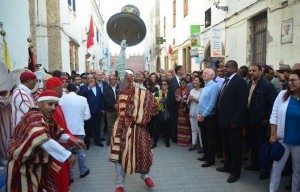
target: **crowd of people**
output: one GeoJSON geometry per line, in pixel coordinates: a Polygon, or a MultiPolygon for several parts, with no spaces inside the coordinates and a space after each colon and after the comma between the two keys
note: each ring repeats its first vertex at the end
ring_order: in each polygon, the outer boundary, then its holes
{"type": "MultiPolygon", "coordinates": [[[[110,146],[109,160],[115,163],[117,178],[116,192],[124,192],[125,174],[140,173],[147,187],[153,187],[154,183],[148,174],[152,163],[153,152],[158,145],[158,139],[163,138],[166,148],[172,147],[171,143],[187,148],[189,152],[196,151],[201,156],[197,159],[204,162],[200,167],[207,168],[215,164],[217,158],[223,158],[224,167],[218,167],[216,171],[229,173],[228,183],[236,182],[241,177],[242,160],[250,156],[250,165],[245,170],[259,172],[259,179],[270,179],[270,191],[278,191],[283,167],[292,168],[292,179],[289,187],[293,191],[300,191],[300,130],[298,124],[300,116],[300,64],[288,65],[281,65],[277,71],[270,66],[252,65],[239,67],[236,61],[230,60],[223,64],[219,64],[218,68],[211,67],[185,74],[184,66],[178,65],[173,69],[166,71],[162,69],[157,72],[139,71],[134,72],[127,70],[124,82],[119,81],[118,73],[107,75],[99,70],[78,74],[73,70],[70,75],[57,70],[48,74],[37,67],[37,72],[24,71],[20,76],[20,85],[9,91],[1,90],[0,114],[2,121],[0,125],[1,133],[1,159],[7,166],[7,191],[19,191],[24,187],[31,191],[39,190],[54,191],[69,191],[69,186],[74,180],[73,167],[76,154],[81,178],[85,177],[91,173],[85,159],[85,152],[92,145],[101,147],[110,146]],[[267,166],[261,158],[266,158],[262,153],[265,143],[272,145],[278,141],[285,149],[279,159],[269,156],[272,160],[267,166]]],[[[270,154],[277,153],[275,146],[270,154]]]]}

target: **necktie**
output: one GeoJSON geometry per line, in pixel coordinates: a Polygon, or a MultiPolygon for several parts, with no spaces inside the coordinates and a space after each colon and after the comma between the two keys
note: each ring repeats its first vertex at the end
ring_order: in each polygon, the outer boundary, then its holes
{"type": "Polygon", "coordinates": [[[221,89],[220,94],[221,96],[228,83],[230,79],[228,78],[226,78],[221,89]]]}
{"type": "Polygon", "coordinates": [[[220,106],[220,102],[222,95],[222,94],[228,83],[230,79],[228,78],[226,78],[221,89],[219,96],[217,106],[219,110],[220,106]]]}

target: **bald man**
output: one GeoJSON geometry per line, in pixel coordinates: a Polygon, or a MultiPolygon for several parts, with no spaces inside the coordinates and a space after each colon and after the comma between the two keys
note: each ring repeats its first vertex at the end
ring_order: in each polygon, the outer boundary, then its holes
{"type": "Polygon", "coordinates": [[[291,71],[292,70],[299,70],[300,68],[300,63],[295,63],[292,67],[291,71]]]}

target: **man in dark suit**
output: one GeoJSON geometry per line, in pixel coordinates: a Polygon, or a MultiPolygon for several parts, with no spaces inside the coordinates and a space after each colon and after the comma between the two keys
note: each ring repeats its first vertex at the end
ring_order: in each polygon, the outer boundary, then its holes
{"type": "Polygon", "coordinates": [[[103,95],[105,106],[106,106],[105,109],[107,120],[107,146],[111,145],[110,144],[110,139],[112,131],[112,128],[114,123],[117,118],[117,114],[116,107],[117,103],[116,103],[118,96],[119,89],[119,85],[116,82],[116,76],[114,75],[110,75],[109,78],[109,85],[105,87],[104,88],[103,95]]]}
{"type": "MultiPolygon", "coordinates": [[[[97,86],[99,86],[101,90],[102,95],[103,94],[104,88],[108,86],[108,84],[104,79],[104,73],[100,70],[96,70],[94,74],[96,81],[97,86]]],[[[105,141],[104,137],[103,139],[104,131],[104,130],[107,124],[107,121],[105,111],[104,113],[100,113],[100,139],[101,141],[105,141]]]]}
{"type": "Polygon", "coordinates": [[[248,120],[247,131],[250,145],[251,153],[251,165],[244,168],[247,170],[258,170],[261,168],[260,179],[267,179],[269,176],[270,170],[267,170],[262,167],[259,166],[259,152],[261,147],[268,139],[267,132],[270,125],[269,120],[272,110],[274,101],[275,101],[277,94],[276,90],[273,84],[265,78],[263,76],[262,65],[251,65],[249,70],[251,79],[248,86],[249,93],[248,100],[248,120]]]}
{"type": "MultiPolygon", "coordinates": [[[[85,122],[85,131],[86,135],[84,139],[87,148],[89,148],[90,140],[91,135],[93,130],[93,136],[95,145],[102,147],[103,147],[103,145],[100,140],[100,113],[104,113],[104,109],[103,96],[100,87],[96,85],[96,83],[95,78],[91,77],[88,83],[89,84],[82,85],[80,89],[80,95],[86,97],[89,105],[91,116],[91,118],[85,122]]],[[[91,76],[93,75],[89,75],[87,76],[91,76]]]]}
{"type": "Polygon", "coordinates": [[[180,86],[180,80],[181,78],[184,74],[184,70],[183,66],[179,65],[178,64],[175,68],[175,71],[176,75],[172,77],[172,78],[168,80],[170,85],[169,91],[170,89],[170,94],[172,94],[172,99],[173,103],[171,104],[170,115],[170,119],[172,119],[171,126],[171,135],[172,141],[173,143],[177,143],[177,129],[178,111],[178,103],[175,98],[175,92],[180,86]]]}
{"type": "Polygon", "coordinates": [[[219,124],[223,133],[223,143],[225,155],[226,158],[224,167],[217,168],[217,171],[224,172],[228,172],[231,174],[227,180],[228,183],[232,183],[238,180],[240,176],[241,172],[242,144],[242,128],[245,124],[246,120],[247,100],[248,94],[247,85],[245,81],[240,77],[237,74],[238,65],[236,61],[232,60],[228,60],[225,65],[224,71],[226,78],[220,92],[217,107],[218,105],[218,118],[219,124]]]}

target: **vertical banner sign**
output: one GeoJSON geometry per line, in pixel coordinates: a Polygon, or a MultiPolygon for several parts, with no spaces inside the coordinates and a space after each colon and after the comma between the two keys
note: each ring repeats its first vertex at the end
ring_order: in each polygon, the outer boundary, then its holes
{"type": "Polygon", "coordinates": [[[222,57],[222,48],[221,33],[221,29],[217,27],[211,29],[211,57],[222,57]]]}
{"type": "Polygon", "coordinates": [[[200,47],[200,25],[191,25],[190,28],[190,36],[191,34],[190,41],[191,41],[190,43],[192,48],[200,47]]]}

